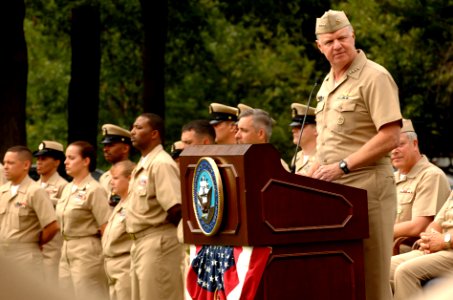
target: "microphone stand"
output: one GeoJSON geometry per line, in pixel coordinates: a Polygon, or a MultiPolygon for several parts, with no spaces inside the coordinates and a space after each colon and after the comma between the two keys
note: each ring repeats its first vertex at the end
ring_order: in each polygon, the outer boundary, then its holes
{"type": "Polygon", "coordinates": [[[312,88],[307,102],[305,111],[301,126],[301,129],[298,138],[293,157],[291,161],[291,173],[293,174],[295,173],[296,165],[296,159],[303,131],[306,120],[312,97],[312,95],[315,89],[318,84],[318,80],[315,80],[315,82],[312,88]]]}

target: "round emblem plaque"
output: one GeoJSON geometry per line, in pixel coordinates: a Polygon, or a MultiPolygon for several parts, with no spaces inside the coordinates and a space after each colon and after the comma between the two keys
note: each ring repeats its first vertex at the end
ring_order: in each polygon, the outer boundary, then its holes
{"type": "Polygon", "coordinates": [[[202,157],[199,160],[195,169],[192,186],[192,196],[194,211],[198,225],[204,234],[208,236],[215,235],[219,229],[222,221],[223,211],[224,206],[223,189],[220,173],[214,159],[207,157],[202,157]]]}

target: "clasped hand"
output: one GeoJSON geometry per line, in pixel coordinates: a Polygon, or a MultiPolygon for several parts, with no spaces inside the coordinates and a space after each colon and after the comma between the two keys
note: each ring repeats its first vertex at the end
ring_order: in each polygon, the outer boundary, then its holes
{"type": "Polygon", "coordinates": [[[439,232],[432,229],[431,230],[430,232],[423,232],[420,234],[420,238],[421,238],[418,242],[420,246],[420,250],[424,252],[425,254],[434,253],[440,251],[444,249],[444,244],[443,235],[439,232]]]}

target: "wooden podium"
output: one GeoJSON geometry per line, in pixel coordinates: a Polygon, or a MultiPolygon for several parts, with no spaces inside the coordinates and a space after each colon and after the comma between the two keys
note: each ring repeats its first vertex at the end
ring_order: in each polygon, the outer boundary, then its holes
{"type": "Polygon", "coordinates": [[[283,169],[278,151],[271,144],[257,144],[255,145],[213,145],[193,146],[184,150],[180,157],[184,238],[185,243],[199,245],[270,246],[272,250],[255,299],[365,299],[363,248],[362,240],[368,237],[368,223],[367,194],[364,190],[313,179],[308,177],[291,174],[283,169]],[[218,167],[223,186],[224,196],[224,206],[222,223],[217,233],[211,236],[205,235],[198,225],[193,204],[193,182],[195,170],[198,162],[201,157],[211,157],[218,167]]]}

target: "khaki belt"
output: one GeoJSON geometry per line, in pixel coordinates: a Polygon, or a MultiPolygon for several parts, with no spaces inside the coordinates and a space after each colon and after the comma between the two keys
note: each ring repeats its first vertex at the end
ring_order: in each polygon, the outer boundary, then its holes
{"type": "Polygon", "coordinates": [[[113,260],[118,258],[130,256],[130,252],[125,252],[127,253],[117,254],[119,255],[109,256],[104,254],[104,258],[107,260],[113,260]]]}
{"type": "Polygon", "coordinates": [[[97,237],[97,235],[81,236],[70,236],[63,234],[62,235],[63,239],[66,241],[80,239],[90,237],[97,237]]]}

